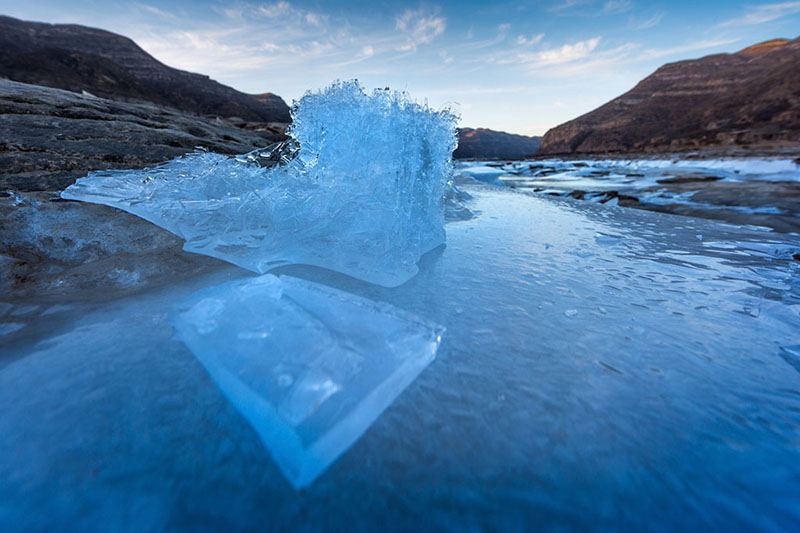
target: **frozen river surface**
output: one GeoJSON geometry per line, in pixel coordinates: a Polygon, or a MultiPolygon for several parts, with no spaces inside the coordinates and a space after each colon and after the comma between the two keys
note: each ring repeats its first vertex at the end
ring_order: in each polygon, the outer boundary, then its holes
{"type": "Polygon", "coordinates": [[[210,274],[120,298],[0,303],[4,336],[0,337],[0,528],[4,530],[146,530],[491,529],[530,530],[638,529],[790,530],[800,522],[800,270],[798,237],[718,223],[557,198],[541,198],[474,183],[465,186],[475,218],[447,224],[447,244],[423,256],[418,275],[399,287],[385,288],[312,267],[282,267],[273,273],[303,278],[389,305],[446,328],[436,357],[352,447],[304,491],[293,490],[244,416],[231,404],[176,334],[169,313],[175,303],[208,286],[254,276],[250,272],[222,264],[210,274]]]}

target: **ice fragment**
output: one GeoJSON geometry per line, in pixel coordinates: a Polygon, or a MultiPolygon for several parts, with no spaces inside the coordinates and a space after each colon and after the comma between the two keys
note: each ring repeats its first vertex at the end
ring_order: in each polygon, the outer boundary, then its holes
{"type": "Polygon", "coordinates": [[[307,486],[356,441],[374,421],[434,358],[444,329],[385,304],[381,304],[318,284],[284,276],[280,278],[269,274],[203,289],[177,307],[173,321],[180,337],[204,366],[225,395],[241,412],[259,434],[282,472],[296,489],[307,486]]]}

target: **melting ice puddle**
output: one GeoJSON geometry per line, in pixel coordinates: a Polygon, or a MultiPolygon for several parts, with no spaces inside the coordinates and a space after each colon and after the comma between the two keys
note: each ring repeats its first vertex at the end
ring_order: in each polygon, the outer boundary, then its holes
{"type": "Polygon", "coordinates": [[[433,359],[444,329],[388,305],[374,302],[317,284],[284,276],[265,275],[254,279],[239,280],[200,291],[178,306],[174,320],[179,335],[203,365],[223,392],[258,432],[281,470],[296,489],[306,487],[352,444],[433,359]]]}

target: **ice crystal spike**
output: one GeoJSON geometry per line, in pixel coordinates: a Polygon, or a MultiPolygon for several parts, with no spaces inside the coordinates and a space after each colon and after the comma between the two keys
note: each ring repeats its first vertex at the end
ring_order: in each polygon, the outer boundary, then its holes
{"type": "Polygon", "coordinates": [[[180,337],[204,366],[223,392],[257,431],[281,471],[296,489],[308,486],[360,437],[373,422],[434,358],[444,329],[397,309],[318,284],[284,276],[280,278],[269,274],[202,290],[177,307],[173,321],[180,337]]]}
{"type": "Polygon", "coordinates": [[[416,274],[419,257],[445,241],[443,193],[452,175],[452,152],[456,145],[455,116],[448,111],[435,111],[411,101],[404,93],[377,90],[369,96],[356,81],[335,83],[320,92],[308,92],[294,107],[290,142],[278,150],[264,149],[233,158],[218,154],[198,151],[150,169],[93,172],[64,191],[61,197],[113,206],[137,215],[186,239],[185,250],[219,258],[261,274],[282,264],[308,264],[332,269],[375,284],[397,286],[416,274]]]}

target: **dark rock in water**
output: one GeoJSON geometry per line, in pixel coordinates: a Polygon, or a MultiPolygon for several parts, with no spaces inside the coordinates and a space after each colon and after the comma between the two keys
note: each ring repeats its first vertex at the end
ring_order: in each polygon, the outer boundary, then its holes
{"type": "Polygon", "coordinates": [[[587,191],[579,190],[573,190],[566,195],[570,197],[579,200],[584,200],[587,193],[587,191]]]}
{"type": "Polygon", "coordinates": [[[486,129],[458,128],[458,148],[454,152],[454,158],[459,159],[475,158],[480,159],[520,159],[534,154],[539,146],[540,137],[531,137],[486,129]]]}
{"type": "Polygon", "coordinates": [[[631,195],[621,194],[617,191],[612,190],[601,193],[602,197],[599,202],[603,204],[616,200],[616,205],[623,207],[639,207],[640,205],[639,199],[631,195]]]}
{"type": "Polygon", "coordinates": [[[661,186],[648,188],[644,192],[666,191],[675,194],[689,194],[693,205],[678,203],[662,205],[642,204],[641,208],[654,211],[720,220],[735,224],[764,226],[783,233],[800,233],[800,219],[797,215],[800,211],[800,182],[740,181],[693,181],[664,182],[661,186]]]}
{"type": "Polygon", "coordinates": [[[248,95],[212,80],[207,76],[179,70],[164,65],[144,51],[130,39],[107,31],[76,25],[55,25],[23,21],[0,15],[0,76],[16,81],[63,89],[80,93],[86,91],[96,96],[130,102],[147,101],[202,115],[239,118],[247,122],[290,122],[289,108],[281,98],[271,93],[248,95]]]}
{"type": "Polygon", "coordinates": [[[655,182],[662,184],[698,183],[718,181],[723,178],[716,176],[711,176],[700,174],[686,174],[668,178],[659,179],[655,182]]]}
{"type": "Polygon", "coordinates": [[[168,160],[191,151],[200,146],[216,152],[233,154],[242,153],[285,139],[283,135],[267,131],[245,131],[219,120],[211,120],[153,104],[134,104],[78,95],[70,92],[0,79],[0,164],[0,188],[22,191],[63,189],[91,170],[118,168],[139,168],[168,160]]]}
{"type": "Polygon", "coordinates": [[[734,54],[718,54],[664,65],[625,94],[589,113],[549,130],[543,138],[537,155],[617,152],[661,152],[715,149],[776,150],[800,149],[800,67],[800,38],[791,41],[775,40],[753,46],[734,54]]]}

